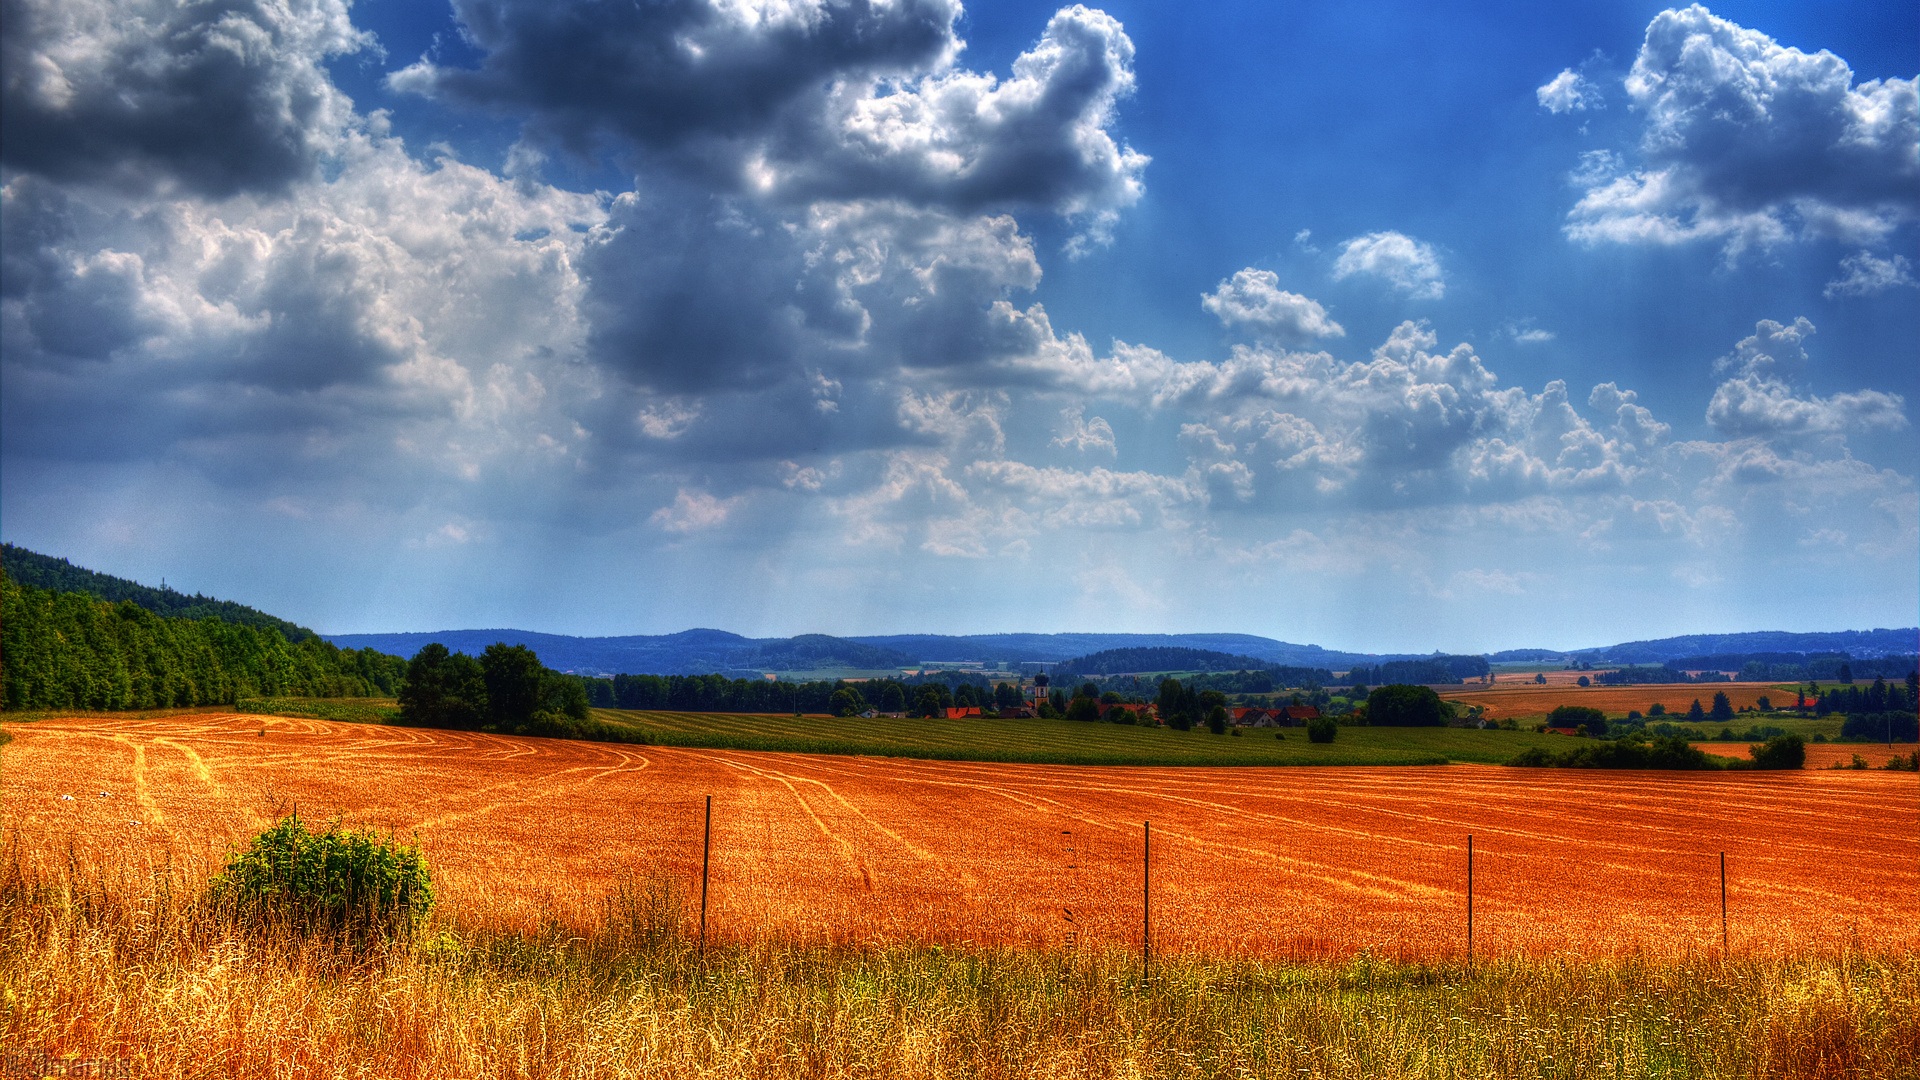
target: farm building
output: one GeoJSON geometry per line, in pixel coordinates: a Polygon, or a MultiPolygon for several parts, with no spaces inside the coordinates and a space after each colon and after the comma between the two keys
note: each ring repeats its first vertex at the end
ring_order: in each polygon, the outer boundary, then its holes
{"type": "Polygon", "coordinates": [[[1232,709],[1233,722],[1239,726],[1264,727],[1295,726],[1320,717],[1318,707],[1289,705],[1270,708],[1250,707],[1232,709]]]}

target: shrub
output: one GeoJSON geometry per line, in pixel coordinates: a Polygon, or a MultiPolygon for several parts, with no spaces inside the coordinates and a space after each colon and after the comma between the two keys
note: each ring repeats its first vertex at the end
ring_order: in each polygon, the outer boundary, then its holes
{"type": "Polygon", "coordinates": [[[1660,736],[1647,743],[1635,738],[1585,744],[1557,755],[1541,748],[1532,748],[1509,760],[1508,766],[1529,767],[1700,770],[1712,770],[1724,767],[1712,756],[1690,746],[1683,736],[1660,736]]]}
{"type": "Polygon", "coordinates": [[[1309,721],[1308,728],[1308,738],[1311,743],[1333,743],[1337,732],[1338,726],[1332,718],[1322,717],[1309,721]]]}
{"type": "Polygon", "coordinates": [[[1806,756],[1803,738],[1795,733],[1771,737],[1763,745],[1749,746],[1749,755],[1753,759],[1751,767],[1758,769],[1801,769],[1804,765],[1806,756]]]}
{"type": "Polygon", "coordinates": [[[432,907],[433,892],[426,863],[417,846],[406,846],[368,830],[342,830],[336,821],[323,832],[310,831],[296,814],[287,816],[255,838],[246,850],[233,853],[222,873],[213,879],[208,898],[243,921],[266,928],[287,930],[300,937],[336,936],[357,944],[380,938],[410,935],[432,907]]]}

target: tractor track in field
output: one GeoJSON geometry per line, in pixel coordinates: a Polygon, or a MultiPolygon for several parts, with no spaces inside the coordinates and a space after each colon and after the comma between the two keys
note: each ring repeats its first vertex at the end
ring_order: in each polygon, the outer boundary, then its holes
{"type": "Polygon", "coordinates": [[[1138,933],[1142,822],[1152,820],[1156,934],[1163,946],[1285,951],[1307,940],[1337,951],[1369,947],[1445,955],[1461,927],[1465,835],[1476,836],[1480,938],[1495,949],[1598,952],[1718,942],[1718,852],[1727,851],[1735,943],[1774,951],[1860,939],[1920,948],[1920,930],[1906,905],[1920,853],[1920,787],[1910,775],[1876,772],[1672,774],[1507,769],[1487,766],[1220,768],[1052,766],[630,746],[231,714],[140,719],[71,718],[12,725],[0,785],[6,833],[51,859],[70,842],[105,859],[175,845],[186,855],[237,840],[291,806],[420,837],[446,903],[494,917],[519,920],[583,903],[635,873],[699,882],[704,798],[713,796],[711,923],[718,934],[786,934],[836,941],[898,936],[975,941],[1125,943],[1138,933]]]}

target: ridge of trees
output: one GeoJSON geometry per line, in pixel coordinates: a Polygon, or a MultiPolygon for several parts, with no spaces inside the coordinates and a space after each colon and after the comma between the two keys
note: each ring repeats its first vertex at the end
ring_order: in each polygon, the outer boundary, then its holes
{"type": "Polygon", "coordinates": [[[1252,657],[1211,650],[1171,646],[1148,646],[1108,649],[1069,659],[1057,665],[1056,671],[1085,675],[1104,675],[1147,672],[1232,672],[1270,669],[1274,666],[1271,662],[1252,657]]]}
{"type": "Polygon", "coordinates": [[[312,634],[292,642],[275,626],[231,622],[217,617],[163,617],[131,600],[107,601],[85,591],[56,591],[14,581],[8,571],[0,568],[0,699],[7,710],[52,709],[127,710],[233,704],[245,696],[356,697],[390,696],[399,690],[405,661],[370,649],[346,651],[312,634]]]}
{"type": "Polygon", "coordinates": [[[108,602],[129,602],[163,617],[191,619],[213,618],[232,624],[277,630],[287,641],[295,643],[318,637],[316,632],[241,604],[199,595],[188,596],[170,588],[156,588],[73,565],[66,559],[43,555],[12,544],[0,545],[0,568],[19,584],[59,593],[83,593],[108,602]]]}
{"type": "Polygon", "coordinates": [[[1348,674],[1347,679],[1355,685],[1398,684],[1430,685],[1435,684],[1455,684],[1485,677],[1490,671],[1489,663],[1484,656],[1442,655],[1418,659],[1389,661],[1376,665],[1356,665],[1348,674]]]}

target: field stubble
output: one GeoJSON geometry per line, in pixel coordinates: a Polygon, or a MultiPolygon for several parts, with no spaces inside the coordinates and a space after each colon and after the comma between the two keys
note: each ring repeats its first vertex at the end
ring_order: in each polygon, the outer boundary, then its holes
{"type": "Polygon", "coordinates": [[[1417,961],[1455,958],[1465,949],[1465,836],[1476,837],[1476,944],[1482,955],[1608,955],[1717,949],[1721,935],[1717,852],[1728,852],[1731,941],[1740,955],[1786,955],[1850,945],[1913,950],[1920,936],[1908,902],[1920,849],[1920,787],[1910,773],[1668,774],[1506,769],[1477,766],[1293,769],[1084,768],[664,749],[252,716],[53,720],[15,726],[0,780],[8,833],[31,855],[66,852],[132,865],[164,859],[212,859],[286,810],[418,836],[446,904],[474,919],[509,927],[589,913],[616,881],[657,872],[692,889],[699,875],[702,797],[715,800],[709,922],[716,939],[814,944],[891,942],[1138,949],[1140,942],[1141,821],[1153,820],[1155,947],[1163,952],[1312,959],[1375,955],[1417,961]]]}

